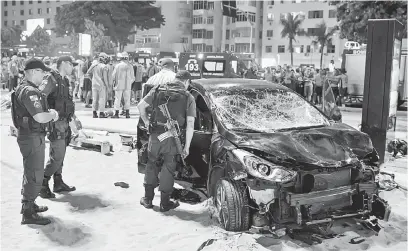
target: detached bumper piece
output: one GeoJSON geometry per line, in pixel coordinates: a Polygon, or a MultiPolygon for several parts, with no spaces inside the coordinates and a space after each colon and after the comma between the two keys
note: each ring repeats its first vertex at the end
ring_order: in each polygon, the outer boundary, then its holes
{"type": "MultiPolygon", "coordinates": [[[[365,183],[363,184],[355,184],[350,186],[346,186],[319,191],[311,192],[303,194],[298,194],[287,192],[283,198],[288,205],[293,208],[295,221],[299,226],[304,225],[311,225],[325,223],[329,223],[339,219],[355,217],[363,217],[372,215],[382,220],[388,221],[391,212],[391,208],[386,201],[379,197],[376,193],[376,183],[365,183]],[[315,204],[332,204],[337,201],[342,201],[346,208],[351,208],[347,212],[337,213],[322,219],[313,220],[311,215],[305,215],[307,208],[315,204]]],[[[327,211],[332,210],[327,207],[327,211]]]]}

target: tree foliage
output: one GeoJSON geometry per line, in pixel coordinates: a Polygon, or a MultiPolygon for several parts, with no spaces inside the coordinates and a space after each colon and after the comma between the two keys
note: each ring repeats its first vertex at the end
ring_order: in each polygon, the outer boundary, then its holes
{"type": "Polygon", "coordinates": [[[362,43],[366,43],[367,37],[368,19],[387,19],[394,18],[396,19],[405,25],[405,35],[406,37],[407,17],[407,1],[338,1],[334,1],[329,3],[337,6],[337,21],[338,19],[341,33],[340,37],[355,41],[362,43]]]}
{"type": "Polygon", "coordinates": [[[64,35],[72,33],[85,33],[87,28],[85,18],[95,22],[97,25],[102,24],[105,29],[104,34],[110,37],[114,42],[118,42],[125,46],[129,41],[128,36],[137,32],[134,30],[135,26],[139,29],[143,30],[153,28],[157,28],[164,24],[164,18],[161,14],[160,9],[152,5],[155,1],[76,1],[69,4],[63,5],[55,17],[56,28],[55,29],[58,35],[64,35]]]}
{"type": "Polygon", "coordinates": [[[2,46],[13,46],[21,43],[22,37],[22,28],[19,26],[15,26],[11,27],[6,27],[1,29],[1,40],[2,46]]]}
{"type": "Polygon", "coordinates": [[[320,45],[320,51],[321,55],[320,64],[320,68],[322,68],[323,59],[324,47],[330,45],[332,42],[332,38],[334,34],[338,29],[338,26],[328,29],[325,22],[323,20],[323,22],[317,25],[316,24],[316,29],[314,34],[309,34],[309,36],[313,36],[314,38],[312,41],[313,46],[320,45]]]}
{"type": "Polygon", "coordinates": [[[293,65],[293,41],[296,41],[296,36],[300,36],[305,35],[305,31],[300,27],[304,20],[304,16],[300,15],[296,15],[295,18],[291,13],[287,13],[287,14],[286,18],[284,18],[280,19],[280,23],[283,27],[281,34],[282,38],[288,37],[289,41],[289,50],[291,54],[291,65],[293,65]]]}
{"type": "Polygon", "coordinates": [[[34,51],[37,53],[45,52],[48,48],[51,43],[51,39],[50,35],[46,32],[47,31],[39,26],[33,31],[33,33],[29,36],[27,38],[27,42],[30,47],[33,47],[34,51]]]}

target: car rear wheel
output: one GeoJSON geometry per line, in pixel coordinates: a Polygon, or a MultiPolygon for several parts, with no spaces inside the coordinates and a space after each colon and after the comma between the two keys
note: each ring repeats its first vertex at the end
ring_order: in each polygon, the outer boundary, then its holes
{"type": "Polygon", "coordinates": [[[214,200],[218,215],[219,220],[224,229],[228,231],[245,231],[249,229],[250,225],[250,212],[248,204],[249,199],[245,185],[240,181],[235,181],[230,179],[222,178],[217,183],[216,188],[216,192],[214,200]]]}

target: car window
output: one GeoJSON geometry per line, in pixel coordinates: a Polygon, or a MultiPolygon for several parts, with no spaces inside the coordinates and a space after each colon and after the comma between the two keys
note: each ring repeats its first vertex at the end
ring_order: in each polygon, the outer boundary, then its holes
{"type": "Polygon", "coordinates": [[[196,106],[196,110],[197,116],[195,120],[195,130],[204,131],[211,131],[212,129],[212,118],[210,110],[207,105],[202,95],[197,91],[191,88],[190,92],[193,96],[195,98],[196,106]]]}
{"type": "Polygon", "coordinates": [[[298,95],[290,90],[284,89],[261,87],[257,88],[243,87],[245,88],[231,86],[211,90],[210,96],[216,106],[216,113],[226,127],[233,130],[239,128],[244,128],[258,131],[269,132],[282,129],[309,127],[330,125],[329,121],[320,111],[298,95]]]}

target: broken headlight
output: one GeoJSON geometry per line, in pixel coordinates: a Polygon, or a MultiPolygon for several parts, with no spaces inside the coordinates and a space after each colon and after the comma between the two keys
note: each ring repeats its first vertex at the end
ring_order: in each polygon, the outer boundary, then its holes
{"type": "Polygon", "coordinates": [[[275,182],[284,183],[288,182],[294,179],[297,173],[293,171],[287,169],[282,166],[274,164],[248,152],[240,149],[236,149],[232,151],[235,156],[239,159],[244,166],[248,173],[255,177],[275,182]]]}

